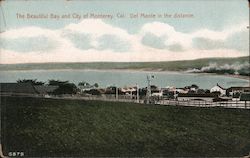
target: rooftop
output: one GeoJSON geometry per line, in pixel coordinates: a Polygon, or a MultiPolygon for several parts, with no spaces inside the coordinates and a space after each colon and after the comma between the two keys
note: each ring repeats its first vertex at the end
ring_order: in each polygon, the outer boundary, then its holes
{"type": "Polygon", "coordinates": [[[240,101],[250,101],[250,93],[242,93],[240,97],[240,101]]]}
{"type": "Polygon", "coordinates": [[[218,94],[210,93],[199,94],[195,93],[186,93],[188,94],[184,93],[180,93],[179,95],[178,93],[178,97],[201,97],[214,98],[218,97],[218,94]]]}
{"type": "Polygon", "coordinates": [[[0,83],[0,93],[9,93],[22,94],[26,93],[24,94],[37,94],[37,92],[32,84],[28,83],[0,83]]]}

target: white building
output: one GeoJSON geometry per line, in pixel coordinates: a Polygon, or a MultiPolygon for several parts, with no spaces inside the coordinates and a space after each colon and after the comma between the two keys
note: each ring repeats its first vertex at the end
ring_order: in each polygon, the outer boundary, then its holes
{"type": "Polygon", "coordinates": [[[137,87],[123,87],[125,88],[121,88],[121,92],[125,93],[127,95],[131,95],[137,91],[137,87]]]}
{"type": "Polygon", "coordinates": [[[87,85],[83,86],[85,85],[81,85],[77,87],[79,88],[81,92],[90,91],[92,89],[96,89],[96,87],[91,85],[87,85]]]}
{"type": "Polygon", "coordinates": [[[161,90],[157,92],[154,92],[150,95],[154,96],[161,97],[163,96],[163,91],[161,90]]]}
{"type": "Polygon", "coordinates": [[[218,95],[216,94],[211,93],[205,94],[196,94],[198,93],[184,94],[181,93],[177,95],[179,96],[177,97],[178,101],[195,101],[193,100],[202,101],[207,101],[211,102],[216,98],[218,98],[218,95]]]}
{"type": "Polygon", "coordinates": [[[222,87],[217,83],[217,85],[211,88],[210,91],[211,93],[216,92],[220,92],[221,96],[225,96],[226,94],[226,89],[225,89],[222,87]]]}

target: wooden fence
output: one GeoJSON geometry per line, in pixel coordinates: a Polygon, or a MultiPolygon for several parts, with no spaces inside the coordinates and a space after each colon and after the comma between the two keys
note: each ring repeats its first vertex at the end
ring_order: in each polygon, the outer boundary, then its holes
{"type": "MultiPolygon", "coordinates": [[[[185,106],[205,107],[215,107],[234,108],[239,108],[250,109],[250,102],[238,101],[231,101],[233,100],[227,101],[223,101],[217,102],[198,100],[180,101],[171,99],[173,100],[160,99],[162,100],[155,101],[154,104],[163,105],[185,106]]],[[[117,97],[114,95],[88,95],[84,96],[65,96],[57,97],[55,98],[75,99],[94,100],[106,101],[121,102],[132,102],[137,103],[144,104],[145,97],[138,100],[134,97],[122,95],[120,95],[117,97]]]]}
{"type": "Polygon", "coordinates": [[[216,107],[233,108],[241,108],[250,109],[250,102],[238,101],[222,101],[218,102],[202,101],[201,100],[197,101],[193,100],[185,101],[167,100],[163,100],[159,101],[159,104],[165,105],[169,105],[184,106],[188,106],[205,107],[216,107]]]}

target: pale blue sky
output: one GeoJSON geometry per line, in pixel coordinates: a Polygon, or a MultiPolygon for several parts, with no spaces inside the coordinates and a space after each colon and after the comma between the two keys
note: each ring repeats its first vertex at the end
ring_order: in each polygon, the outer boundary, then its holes
{"type": "MultiPolygon", "coordinates": [[[[170,14],[179,13],[186,13],[193,14],[195,18],[179,19],[175,19],[171,18],[167,19],[122,19],[102,20],[102,24],[121,29],[127,32],[129,37],[133,35],[144,48],[139,51],[151,50],[150,48],[161,51],[163,50],[180,53],[180,51],[185,52],[204,50],[219,50],[224,49],[224,52],[220,56],[224,57],[227,49],[229,53],[228,56],[234,56],[235,50],[235,56],[248,55],[249,49],[249,45],[247,25],[242,29],[237,30],[237,25],[245,24],[249,23],[249,9],[247,0],[154,0],[156,1],[144,0],[76,0],[69,1],[63,0],[19,0],[6,0],[1,3],[1,8],[5,16],[6,22],[4,26],[2,12],[0,17],[1,19],[0,30],[10,33],[11,31],[34,26],[43,29],[54,31],[62,30],[71,24],[78,24],[82,22],[74,19],[66,20],[37,19],[39,20],[16,19],[16,13],[28,14],[27,13],[37,14],[41,13],[46,14],[52,13],[61,15],[71,13],[76,13],[80,14],[89,13],[100,13],[109,14],[124,13],[128,15],[131,13],[166,13],[170,14]],[[182,33],[180,37],[193,36],[186,38],[191,40],[190,47],[180,39],[176,42],[174,38],[169,37],[169,33],[163,30],[162,35],[156,35],[158,30],[146,30],[142,36],[141,32],[146,24],[150,24],[151,28],[164,24],[163,28],[173,27],[176,36],[182,33]],[[192,35],[200,30],[208,30],[216,32],[215,36],[219,36],[226,32],[230,32],[230,27],[236,28],[234,33],[225,35],[225,38],[215,37],[206,38],[206,35],[192,35]],[[159,22],[159,25],[154,22],[159,22]]],[[[86,54],[85,51],[92,51],[93,48],[100,53],[103,50],[110,50],[113,52],[138,52],[137,49],[132,49],[134,43],[129,43],[124,39],[108,34],[104,34],[93,41],[92,35],[84,32],[77,32],[73,34],[68,34],[66,39],[70,41],[74,47],[86,54]]],[[[14,61],[7,54],[13,53],[18,56],[28,52],[34,53],[39,52],[38,56],[45,52],[50,52],[57,48],[58,41],[39,35],[38,40],[41,43],[46,43],[47,47],[40,46],[36,45],[35,36],[10,39],[0,36],[0,48],[5,54],[0,55],[6,58],[10,64],[14,61]]],[[[194,58],[206,57],[210,56],[200,55],[194,58]]],[[[103,60],[113,60],[103,58],[103,60]]],[[[129,60],[124,58],[124,61],[129,60]]]]}
{"type": "MultiPolygon", "coordinates": [[[[7,0],[3,2],[2,7],[6,17],[7,28],[13,28],[32,25],[49,28],[61,28],[72,22],[76,22],[76,20],[60,20],[59,22],[55,22],[46,20],[16,20],[16,13],[50,13],[65,14],[74,12],[79,13],[95,12],[96,13],[113,13],[122,12],[129,13],[133,12],[164,13],[192,13],[196,17],[192,20],[177,20],[169,19],[161,20],[162,22],[166,22],[174,26],[177,31],[193,31],[193,30],[205,27],[209,29],[218,30],[222,29],[225,25],[230,25],[249,19],[249,10],[247,4],[247,0],[160,0],[156,1],[144,0],[103,0],[99,1],[91,0],[77,0],[73,1],[57,0],[39,0],[35,1],[13,0],[7,0]]],[[[136,32],[144,23],[154,21],[156,20],[131,20],[117,19],[115,20],[106,20],[106,22],[120,27],[129,30],[129,32],[136,32]]]]}

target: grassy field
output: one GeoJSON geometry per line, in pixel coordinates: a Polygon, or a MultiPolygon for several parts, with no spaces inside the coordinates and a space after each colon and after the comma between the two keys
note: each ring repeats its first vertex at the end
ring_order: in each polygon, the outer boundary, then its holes
{"type": "Polygon", "coordinates": [[[45,69],[45,70],[52,69],[136,69],[134,70],[139,69],[158,70],[159,69],[163,71],[185,71],[189,69],[195,69],[193,68],[199,69],[205,66],[207,66],[211,63],[216,63],[219,65],[240,63],[249,62],[249,58],[247,55],[246,57],[232,58],[209,58],[193,60],[172,61],[154,62],[101,62],[79,63],[52,63],[30,64],[0,64],[0,70],[24,70],[45,69]]]}
{"type": "Polygon", "coordinates": [[[250,150],[250,110],[213,108],[204,108],[144,105],[129,103],[123,103],[92,101],[42,99],[27,98],[1,97],[2,126],[2,140],[4,147],[4,152],[13,151],[24,151],[26,156],[131,156],[192,156],[218,156],[222,157],[229,156],[242,156],[247,155],[250,150]]]}

